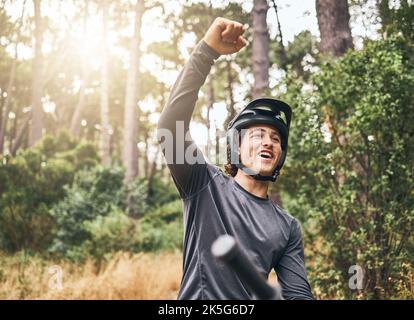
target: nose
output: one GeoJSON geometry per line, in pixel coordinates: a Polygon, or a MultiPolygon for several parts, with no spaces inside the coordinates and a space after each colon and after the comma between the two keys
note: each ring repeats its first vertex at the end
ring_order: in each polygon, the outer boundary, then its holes
{"type": "Polygon", "coordinates": [[[265,146],[271,146],[272,144],[272,140],[269,134],[265,134],[264,136],[263,134],[262,141],[262,145],[265,146]]]}

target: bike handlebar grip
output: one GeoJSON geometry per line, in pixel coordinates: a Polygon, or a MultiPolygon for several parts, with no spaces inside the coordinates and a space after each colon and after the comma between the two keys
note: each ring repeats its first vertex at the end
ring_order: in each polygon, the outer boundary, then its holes
{"type": "Polygon", "coordinates": [[[258,299],[271,300],[283,300],[280,285],[278,284],[274,287],[270,286],[262,276],[247,256],[243,253],[235,239],[235,238],[229,235],[222,235],[215,240],[211,248],[211,250],[214,256],[231,267],[245,284],[254,292],[258,299]]]}

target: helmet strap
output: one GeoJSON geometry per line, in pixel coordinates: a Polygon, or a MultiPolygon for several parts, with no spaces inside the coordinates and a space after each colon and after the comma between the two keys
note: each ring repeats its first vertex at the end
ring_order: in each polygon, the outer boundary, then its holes
{"type": "Polygon", "coordinates": [[[280,172],[278,167],[277,165],[272,174],[273,175],[268,176],[264,176],[259,174],[252,174],[252,171],[243,164],[242,165],[241,160],[237,165],[236,163],[236,167],[240,169],[248,175],[255,179],[255,180],[262,181],[270,181],[275,182],[280,172]]]}

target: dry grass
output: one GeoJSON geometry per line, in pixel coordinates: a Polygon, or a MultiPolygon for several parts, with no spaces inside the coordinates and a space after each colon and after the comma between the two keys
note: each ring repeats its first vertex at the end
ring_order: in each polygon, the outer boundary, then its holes
{"type": "Polygon", "coordinates": [[[108,262],[101,265],[98,272],[95,261],[88,261],[80,265],[63,262],[50,262],[33,258],[24,261],[20,258],[12,257],[0,257],[0,299],[176,299],[182,274],[181,253],[175,253],[149,254],[138,254],[118,253],[108,262]],[[55,265],[59,266],[62,271],[62,289],[56,289],[57,272],[49,269],[55,265]]]}
{"type": "MultiPolygon", "coordinates": [[[[38,258],[18,255],[8,256],[0,254],[0,299],[97,299],[101,300],[110,299],[176,299],[178,293],[182,272],[182,252],[171,252],[169,253],[142,253],[138,254],[122,253],[117,253],[112,259],[98,267],[95,261],[89,260],[82,264],[76,264],[65,261],[49,261],[38,258]],[[62,271],[62,289],[54,288],[56,276],[53,266],[59,266],[62,271]]],[[[398,295],[402,299],[414,299],[414,273],[411,265],[403,266],[402,271],[405,275],[399,283],[398,295]]],[[[269,276],[269,283],[274,284],[278,279],[273,270],[269,276]]],[[[317,298],[330,298],[317,296],[317,298]]]]}

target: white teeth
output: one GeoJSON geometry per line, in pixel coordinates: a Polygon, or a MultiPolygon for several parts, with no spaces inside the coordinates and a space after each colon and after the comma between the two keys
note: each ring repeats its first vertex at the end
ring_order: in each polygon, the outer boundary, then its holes
{"type": "Polygon", "coordinates": [[[272,154],[270,152],[262,151],[264,152],[260,152],[259,155],[260,156],[268,158],[272,158],[272,154]]]}

